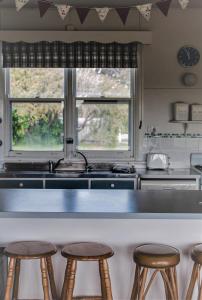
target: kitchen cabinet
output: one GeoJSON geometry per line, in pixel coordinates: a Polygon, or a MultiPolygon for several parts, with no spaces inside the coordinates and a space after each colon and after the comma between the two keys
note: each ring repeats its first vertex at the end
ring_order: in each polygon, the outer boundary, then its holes
{"type": "Polygon", "coordinates": [[[57,180],[59,179],[56,179],[52,180],[46,180],[45,183],[45,188],[50,189],[88,189],[88,180],[69,179],[57,180]]]}
{"type": "Polygon", "coordinates": [[[39,189],[43,188],[43,181],[41,180],[30,180],[12,179],[1,179],[0,182],[0,188],[15,189],[19,188],[30,189],[39,189]]]}
{"type": "Polygon", "coordinates": [[[111,180],[91,180],[91,189],[129,189],[134,190],[135,186],[134,184],[134,180],[113,180],[109,179],[111,180]]]}

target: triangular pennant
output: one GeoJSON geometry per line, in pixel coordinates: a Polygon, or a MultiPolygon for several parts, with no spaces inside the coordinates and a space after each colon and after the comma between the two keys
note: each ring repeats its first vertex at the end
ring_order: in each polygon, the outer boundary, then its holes
{"type": "Polygon", "coordinates": [[[130,7],[126,7],[124,8],[116,8],[116,10],[124,25],[126,23],[127,19],[130,9],[130,7]]]}
{"type": "Polygon", "coordinates": [[[168,15],[168,13],[171,3],[172,0],[162,0],[156,3],[156,4],[160,11],[166,16],[168,15]]]}
{"type": "Polygon", "coordinates": [[[17,11],[20,11],[22,7],[23,9],[23,5],[24,6],[30,1],[28,0],[15,0],[16,8],[17,11]]]}
{"type": "Polygon", "coordinates": [[[49,8],[51,7],[52,3],[53,2],[47,1],[41,0],[41,1],[39,0],[38,3],[38,5],[40,13],[40,17],[43,17],[49,8]]]}
{"type": "Polygon", "coordinates": [[[182,9],[186,9],[190,1],[191,0],[178,0],[180,5],[182,9]]]}
{"type": "Polygon", "coordinates": [[[62,20],[64,20],[67,15],[69,12],[71,7],[70,5],[56,4],[55,5],[57,8],[59,14],[62,20]]]}
{"type": "Polygon", "coordinates": [[[95,9],[97,12],[100,20],[103,22],[106,18],[109,12],[110,8],[105,7],[103,8],[95,8],[95,9]]]}
{"type": "Polygon", "coordinates": [[[136,6],[136,7],[142,16],[148,21],[150,20],[151,16],[152,3],[149,4],[141,5],[136,6]]]}
{"type": "Polygon", "coordinates": [[[77,7],[76,10],[80,20],[81,24],[83,24],[88,14],[90,9],[88,8],[83,8],[77,7]]]}

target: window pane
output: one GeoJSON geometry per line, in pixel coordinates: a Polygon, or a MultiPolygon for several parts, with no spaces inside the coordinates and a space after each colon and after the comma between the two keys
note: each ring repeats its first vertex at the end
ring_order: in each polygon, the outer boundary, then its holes
{"type": "Polygon", "coordinates": [[[82,150],[129,150],[129,107],[128,103],[112,104],[85,104],[85,102],[77,101],[78,123],[77,134],[78,144],[78,148],[82,150]]]}
{"type": "Polygon", "coordinates": [[[84,69],[76,69],[76,97],[87,97],[91,98],[95,97],[118,98],[130,98],[130,69],[111,69],[88,68],[84,69]]]}
{"type": "Polygon", "coordinates": [[[35,97],[43,98],[64,98],[64,69],[48,69],[50,68],[42,69],[33,69],[25,68],[27,69],[12,68],[10,71],[10,98],[37,98],[35,97]]]}
{"type": "Polygon", "coordinates": [[[12,102],[12,150],[33,151],[63,151],[63,103],[16,103],[12,102]]]}

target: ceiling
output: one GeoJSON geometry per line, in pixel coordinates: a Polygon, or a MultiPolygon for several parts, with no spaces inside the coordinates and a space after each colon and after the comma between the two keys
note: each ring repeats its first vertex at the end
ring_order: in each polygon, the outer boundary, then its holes
{"type": "MultiPolygon", "coordinates": [[[[149,3],[153,2],[154,3],[158,1],[159,0],[84,0],[68,0],[68,3],[68,4],[76,6],[102,7],[105,6],[111,7],[120,6],[133,6],[137,4],[142,4],[149,3]]],[[[15,0],[0,0],[0,7],[14,7],[15,5],[15,0]]],[[[202,9],[202,1],[200,0],[190,0],[190,3],[188,7],[200,8],[201,7],[202,9]]],[[[26,7],[32,7],[36,6],[38,1],[36,0],[30,0],[26,7]]],[[[62,4],[66,4],[67,0],[52,0],[53,3],[58,4],[58,3],[62,4]]],[[[173,0],[173,4],[171,4],[175,7],[179,7],[179,5],[178,0],[173,0]]]]}

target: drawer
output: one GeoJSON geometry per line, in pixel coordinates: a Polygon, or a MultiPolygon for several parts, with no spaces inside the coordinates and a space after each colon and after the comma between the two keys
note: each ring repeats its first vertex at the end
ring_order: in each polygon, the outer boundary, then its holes
{"type": "Polygon", "coordinates": [[[91,189],[129,189],[134,190],[134,181],[132,180],[92,180],[91,183],[91,189]]]}
{"type": "Polygon", "coordinates": [[[88,189],[88,180],[46,180],[45,183],[45,187],[48,189],[88,189]]]}
{"type": "Polygon", "coordinates": [[[13,180],[0,180],[0,188],[6,188],[11,189],[20,188],[24,189],[22,188],[29,189],[27,188],[34,189],[42,189],[43,187],[43,181],[41,180],[15,180],[11,179],[13,180]]]}

